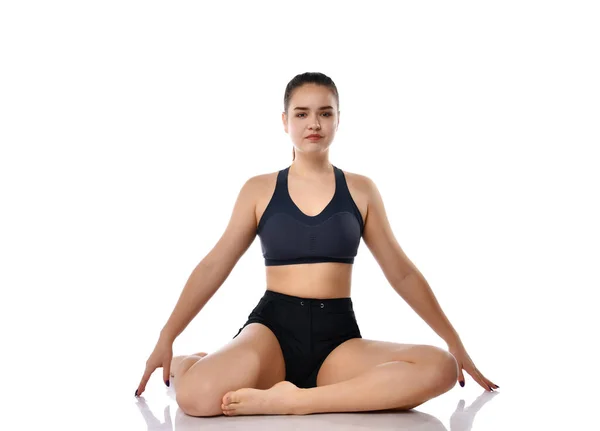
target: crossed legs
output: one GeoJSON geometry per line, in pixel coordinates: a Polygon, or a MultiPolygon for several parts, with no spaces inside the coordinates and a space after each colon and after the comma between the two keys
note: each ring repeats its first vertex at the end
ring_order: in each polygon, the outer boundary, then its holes
{"type": "Polygon", "coordinates": [[[362,339],[351,339],[340,345],[327,357],[318,374],[316,388],[300,389],[289,382],[281,382],[267,390],[259,390],[248,388],[230,392],[225,395],[223,409],[225,415],[268,414],[305,414],[331,412],[348,412],[386,410],[409,410],[451,389],[456,383],[458,376],[458,366],[453,356],[445,350],[434,346],[402,344],[362,339]]]}
{"type": "Polygon", "coordinates": [[[300,389],[290,382],[284,381],[285,367],[280,347],[274,334],[264,325],[256,323],[246,326],[238,336],[221,349],[206,356],[202,354],[173,358],[172,373],[177,402],[185,413],[192,416],[202,416],[262,414],[307,414],[323,412],[339,412],[411,409],[451,389],[457,381],[458,369],[454,356],[444,350],[434,346],[402,344],[362,339],[349,340],[339,346],[327,357],[318,374],[316,388],[300,389]]]}

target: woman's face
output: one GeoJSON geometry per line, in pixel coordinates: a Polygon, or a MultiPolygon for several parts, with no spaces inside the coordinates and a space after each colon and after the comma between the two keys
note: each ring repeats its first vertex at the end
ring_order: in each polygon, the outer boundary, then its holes
{"type": "Polygon", "coordinates": [[[293,92],[288,109],[289,116],[282,114],[285,132],[289,134],[297,151],[310,153],[326,151],[333,140],[339,123],[339,113],[334,95],[327,87],[314,84],[304,84],[293,92]],[[311,140],[306,137],[312,134],[320,134],[321,138],[317,140],[311,140]]]}

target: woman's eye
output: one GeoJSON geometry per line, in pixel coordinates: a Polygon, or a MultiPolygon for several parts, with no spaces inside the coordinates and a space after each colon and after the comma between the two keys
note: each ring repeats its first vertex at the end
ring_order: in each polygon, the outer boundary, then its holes
{"type": "MultiPolygon", "coordinates": [[[[333,114],[329,113],[323,113],[323,114],[328,116],[329,117],[333,114]]],[[[307,114],[301,113],[297,115],[297,117],[301,115],[305,115],[307,114]]]]}

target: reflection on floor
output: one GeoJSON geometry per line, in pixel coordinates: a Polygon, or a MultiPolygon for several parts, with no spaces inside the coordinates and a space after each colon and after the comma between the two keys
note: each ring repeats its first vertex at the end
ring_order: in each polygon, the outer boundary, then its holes
{"type": "Polygon", "coordinates": [[[487,403],[500,393],[483,391],[467,408],[465,401],[461,399],[456,409],[449,418],[439,418],[416,409],[404,412],[337,413],[333,414],[320,414],[300,416],[251,416],[198,418],[186,415],[176,404],[173,391],[168,390],[162,408],[151,408],[149,404],[144,397],[135,399],[136,405],[144,420],[147,431],[172,431],[201,430],[205,431],[242,428],[249,431],[256,430],[277,430],[288,429],[313,431],[318,430],[336,431],[369,430],[470,431],[476,415],[487,403]],[[449,421],[449,430],[442,421],[449,421]],[[162,410],[162,415],[157,413],[162,410]]]}

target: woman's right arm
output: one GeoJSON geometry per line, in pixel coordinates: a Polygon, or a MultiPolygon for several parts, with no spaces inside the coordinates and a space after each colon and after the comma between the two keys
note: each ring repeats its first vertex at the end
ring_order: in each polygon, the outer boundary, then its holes
{"type": "Polygon", "coordinates": [[[160,335],[161,339],[172,343],[207,303],[225,281],[238,261],[255,239],[257,225],[255,211],[256,198],[260,190],[260,182],[258,177],[251,177],[242,187],[236,200],[230,220],[222,236],[213,248],[194,269],[187,281],[170,317],[161,331],[160,335]]]}
{"type": "Polygon", "coordinates": [[[199,264],[195,268],[187,281],[172,313],[167,322],[161,331],[159,339],[152,353],[146,362],[146,369],[134,395],[139,396],[143,393],[151,375],[157,367],[163,367],[163,379],[168,386],[170,367],[172,356],[172,344],[176,338],[205,305],[223,283],[239,259],[250,246],[256,235],[256,221],[255,208],[256,196],[260,189],[260,182],[256,176],[246,181],[240,191],[228,225],[220,240],[199,264]]]}

